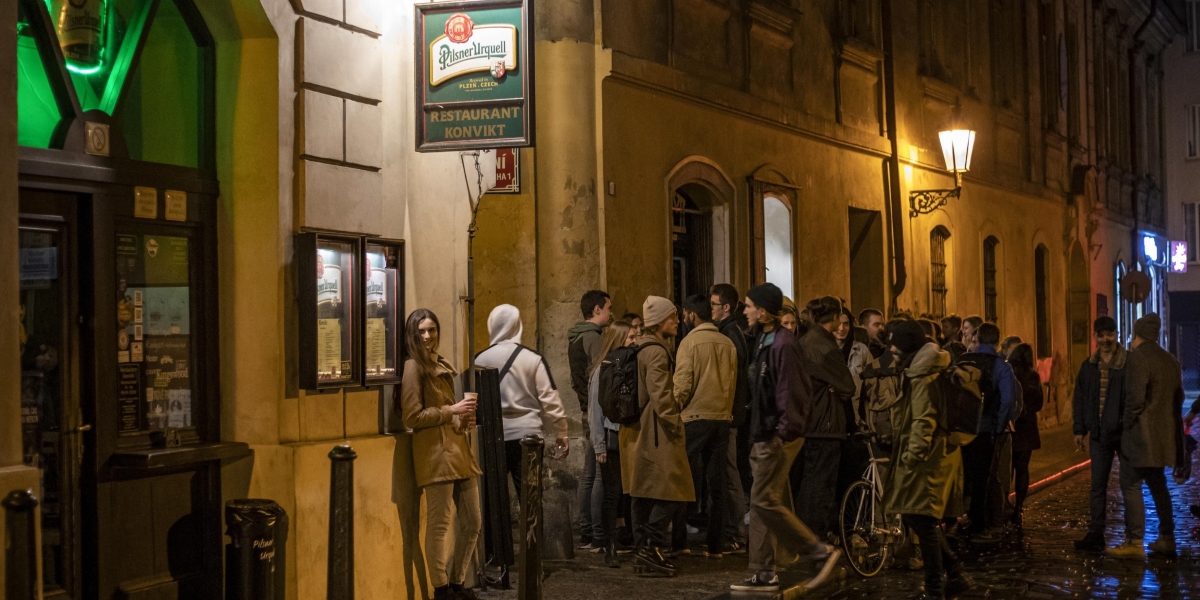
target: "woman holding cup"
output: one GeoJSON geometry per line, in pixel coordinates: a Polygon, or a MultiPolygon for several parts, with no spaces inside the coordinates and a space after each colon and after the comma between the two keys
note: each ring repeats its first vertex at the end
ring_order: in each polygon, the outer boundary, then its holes
{"type": "Polygon", "coordinates": [[[440,329],[436,314],[426,309],[417,309],[406,319],[405,342],[408,357],[404,364],[400,401],[404,425],[413,431],[413,459],[417,484],[425,494],[427,509],[425,555],[435,592],[434,600],[475,599],[474,595],[463,586],[481,528],[477,475],[481,475],[468,436],[475,419],[476,399],[473,393],[456,403],[454,393],[455,369],[437,353],[440,329]],[[453,554],[448,556],[446,546],[452,512],[458,513],[453,554]]]}

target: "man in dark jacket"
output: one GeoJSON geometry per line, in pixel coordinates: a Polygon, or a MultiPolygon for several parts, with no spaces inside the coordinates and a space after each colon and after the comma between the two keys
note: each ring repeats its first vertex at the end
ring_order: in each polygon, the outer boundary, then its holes
{"type": "MultiPolygon", "coordinates": [[[[952,365],[961,355],[967,352],[967,348],[960,339],[964,323],[963,319],[955,314],[951,314],[941,318],[941,324],[946,342],[941,348],[951,354],[952,365]]],[[[973,323],[973,327],[977,328],[982,321],[973,323]]]]}
{"type": "Polygon", "coordinates": [[[735,553],[744,551],[746,539],[741,529],[746,509],[745,497],[750,491],[751,481],[749,463],[749,430],[748,426],[750,391],[747,371],[749,350],[746,339],[738,323],[735,312],[738,304],[739,296],[736,288],[728,283],[715,284],[710,291],[710,301],[713,320],[720,332],[733,341],[737,354],[737,376],[728,454],[725,526],[726,551],[735,553]]]}
{"type": "MultiPolygon", "coordinates": [[[[581,410],[581,419],[584,430],[588,431],[588,370],[600,351],[602,333],[612,319],[612,304],[608,294],[600,290],[589,290],[581,298],[581,310],[584,320],[573,326],[568,333],[568,356],[571,375],[571,385],[577,396],[581,410]]],[[[579,488],[578,504],[580,508],[581,548],[591,548],[593,527],[591,506],[598,470],[590,436],[583,435],[584,468],[583,481],[579,488]]],[[[597,500],[602,499],[602,493],[596,493],[597,500]]]]}
{"type": "Polygon", "coordinates": [[[795,490],[797,515],[820,536],[826,536],[837,522],[835,515],[837,503],[836,492],[843,440],[847,438],[847,408],[857,388],[851,373],[832,333],[837,327],[843,309],[840,300],[830,295],[810,301],[805,308],[815,324],[803,337],[800,342],[809,376],[813,383],[812,411],[808,418],[804,434],[806,442],[803,452],[803,474],[800,489],[795,490]]]}
{"type": "Polygon", "coordinates": [[[1159,538],[1148,546],[1152,553],[1174,556],[1176,552],[1172,506],[1163,468],[1177,465],[1182,457],[1182,413],[1183,393],[1179,363],[1171,354],[1157,344],[1162,322],[1156,313],[1149,313],[1136,321],[1134,328],[1134,339],[1127,359],[1125,384],[1126,398],[1122,421],[1120,484],[1125,505],[1126,543],[1106,551],[1111,557],[1136,558],[1144,556],[1145,510],[1142,488],[1143,481],[1151,492],[1159,522],[1159,538]]]}
{"type": "Polygon", "coordinates": [[[1120,450],[1121,420],[1125,402],[1125,371],[1127,352],[1117,339],[1116,322],[1112,317],[1103,316],[1096,319],[1093,326],[1097,350],[1080,367],[1075,386],[1073,404],[1073,429],[1076,446],[1082,452],[1087,439],[1091,461],[1090,516],[1088,531],[1084,538],[1075,542],[1076,550],[1102,551],[1105,547],[1104,531],[1105,527],[1108,484],[1114,457],[1120,450]]]}
{"type": "Polygon", "coordinates": [[[822,542],[790,509],[788,477],[792,464],[804,443],[803,437],[810,414],[813,395],[813,383],[806,372],[800,345],[790,331],[780,326],[779,315],[783,306],[783,294],[774,284],[766,283],[753,288],[747,293],[745,314],[757,333],[749,369],[751,393],[750,430],[753,445],[750,458],[753,475],[750,518],[750,568],[753,574],[747,579],[730,587],[735,591],[777,591],[779,586],[776,570],[776,552],[780,545],[788,554],[803,555],[825,562],[812,584],[818,584],[827,577],[840,557],[840,550],[822,542]]]}

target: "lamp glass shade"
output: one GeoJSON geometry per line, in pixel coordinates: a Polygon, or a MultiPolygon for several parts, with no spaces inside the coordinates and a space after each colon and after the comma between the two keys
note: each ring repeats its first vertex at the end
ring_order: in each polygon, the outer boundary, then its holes
{"type": "Polygon", "coordinates": [[[947,170],[956,173],[965,172],[969,170],[975,138],[975,132],[971,130],[956,129],[938,132],[943,152],[947,170]]]}

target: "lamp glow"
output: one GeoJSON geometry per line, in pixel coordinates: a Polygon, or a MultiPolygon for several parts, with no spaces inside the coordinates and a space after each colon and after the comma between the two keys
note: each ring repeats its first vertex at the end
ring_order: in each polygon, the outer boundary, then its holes
{"type": "Polygon", "coordinates": [[[974,130],[955,129],[938,132],[947,170],[953,173],[961,173],[969,170],[972,157],[975,134],[974,130]]]}

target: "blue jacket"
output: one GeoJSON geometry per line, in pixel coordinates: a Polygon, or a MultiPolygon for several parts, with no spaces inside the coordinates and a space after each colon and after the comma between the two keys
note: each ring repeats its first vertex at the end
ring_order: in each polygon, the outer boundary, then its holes
{"type": "Polygon", "coordinates": [[[979,433],[1001,433],[1005,431],[1009,422],[1017,419],[1023,410],[1023,394],[1021,386],[1011,367],[1002,356],[1000,356],[994,347],[982,344],[972,353],[963,354],[961,358],[965,362],[971,362],[971,354],[981,354],[995,357],[994,365],[991,370],[991,386],[980,385],[985,396],[985,408],[980,420],[979,433]],[[988,394],[998,394],[998,405],[995,398],[989,398],[988,394]]]}

